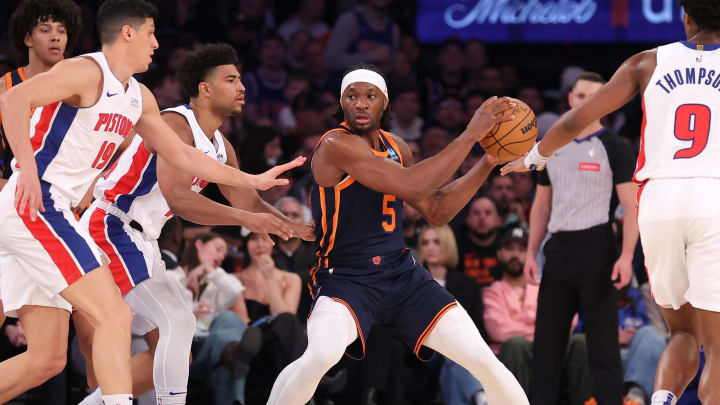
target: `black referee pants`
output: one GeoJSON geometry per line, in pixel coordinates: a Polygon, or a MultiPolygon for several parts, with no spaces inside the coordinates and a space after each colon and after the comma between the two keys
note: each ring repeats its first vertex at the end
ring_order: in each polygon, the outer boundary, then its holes
{"type": "Polygon", "coordinates": [[[623,405],[623,375],[618,340],[618,299],[617,292],[611,280],[612,270],[617,254],[613,233],[609,223],[580,231],[554,233],[544,247],[546,259],[539,292],[536,325],[533,350],[534,364],[531,398],[532,405],[558,405],[561,372],[573,317],[577,310],[582,310],[587,344],[589,365],[595,384],[595,397],[599,405],[623,405]]]}

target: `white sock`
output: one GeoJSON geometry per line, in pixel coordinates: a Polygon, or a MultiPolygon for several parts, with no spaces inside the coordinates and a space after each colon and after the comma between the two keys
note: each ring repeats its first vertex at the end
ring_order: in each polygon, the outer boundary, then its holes
{"type": "Polygon", "coordinates": [[[104,405],[133,405],[133,399],[132,394],[114,394],[112,395],[103,395],[104,405]]]}
{"type": "Polygon", "coordinates": [[[186,402],[187,388],[171,389],[163,389],[155,388],[156,397],[157,405],[184,405],[186,402]]]}
{"type": "Polygon", "coordinates": [[[99,387],[89,395],[81,402],[80,401],[79,405],[104,405],[102,394],[100,389],[99,387]]]}
{"type": "Polygon", "coordinates": [[[671,392],[667,390],[657,390],[653,395],[651,401],[651,405],[675,405],[677,401],[677,397],[671,392]]]}

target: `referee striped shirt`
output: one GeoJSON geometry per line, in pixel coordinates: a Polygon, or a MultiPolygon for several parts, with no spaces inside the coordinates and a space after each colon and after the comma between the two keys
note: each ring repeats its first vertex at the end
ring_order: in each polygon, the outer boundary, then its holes
{"type": "Polygon", "coordinates": [[[540,172],[538,184],[545,186],[552,186],[552,196],[551,215],[547,230],[552,233],[583,230],[609,222],[618,204],[615,185],[632,181],[636,160],[634,153],[629,143],[610,130],[603,129],[581,140],[575,140],[557,151],[547,164],[545,170],[540,172]]]}

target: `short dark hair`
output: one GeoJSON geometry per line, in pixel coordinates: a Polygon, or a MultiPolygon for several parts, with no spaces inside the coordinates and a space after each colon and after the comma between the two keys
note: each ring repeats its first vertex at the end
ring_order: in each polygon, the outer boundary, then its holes
{"type": "Polygon", "coordinates": [[[707,30],[715,32],[720,31],[720,3],[716,0],[679,0],[679,4],[698,26],[701,30],[707,30]]]}
{"type": "Polygon", "coordinates": [[[309,91],[305,91],[296,96],[291,105],[293,113],[297,113],[300,110],[311,110],[321,112],[326,108],[326,104],[323,101],[321,97],[313,92],[309,91]]]}
{"type": "Polygon", "coordinates": [[[179,82],[185,95],[190,98],[198,97],[198,87],[199,83],[207,79],[208,75],[217,67],[223,65],[236,65],[238,62],[237,52],[231,45],[221,43],[217,44],[209,44],[203,45],[185,55],[178,69],[177,76],[179,82]]]}
{"type": "Polygon", "coordinates": [[[597,83],[603,84],[603,85],[607,82],[600,74],[593,72],[586,71],[580,74],[575,80],[570,88],[571,92],[575,88],[578,82],[582,80],[597,83]]]}
{"type": "Polygon", "coordinates": [[[286,48],[287,44],[284,38],[275,32],[274,31],[270,31],[261,38],[259,45],[259,49],[263,49],[266,42],[269,41],[275,41],[279,43],[280,43],[283,48],[286,48]]]}
{"type": "Polygon", "coordinates": [[[158,11],[156,6],[144,0],[106,0],[100,7],[97,14],[97,26],[101,44],[110,44],[114,42],[123,25],[130,25],[136,28],[143,24],[146,18],[158,19],[158,11]]]}
{"type": "Polygon", "coordinates": [[[16,48],[26,53],[28,49],[24,42],[26,35],[31,34],[32,30],[40,23],[45,22],[49,19],[62,23],[66,27],[68,40],[67,39],[66,51],[71,51],[76,44],[83,27],[82,18],[82,12],[79,6],[73,0],[23,0],[18,6],[11,16],[9,23],[9,33],[16,48]]]}
{"type": "MultiPolygon", "coordinates": [[[[377,66],[371,64],[362,63],[351,66],[343,73],[343,77],[349,73],[354,71],[364,69],[372,71],[379,74],[387,83],[387,79],[377,66]]],[[[391,124],[392,118],[392,110],[389,102],[387,107],[383,113],[381,120],[381,128],[385,129],[389,129],[391,124]]],[[[342,105],[340,104],[337,111],[331,116],[339,122],[344,122],[344,112],[342,109],[342,105]]]]}

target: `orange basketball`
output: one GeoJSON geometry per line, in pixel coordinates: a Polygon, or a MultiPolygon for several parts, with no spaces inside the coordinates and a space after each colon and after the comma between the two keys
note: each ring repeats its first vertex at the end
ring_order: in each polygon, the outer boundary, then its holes
{"type": "Polygon", "coordinates": [[[518,104],[514,109],[506,110],[501,114],[515,114],[515,119],[498,124],[493,127],[487,137],[480,141],[481,145],[486,152],[493,156],[505,161],[515,160],[530,151],[536,142],[538,130],[538,125],[535,115],[529,106],[520,100],[512,99],[512,101],[518,104]]]}

